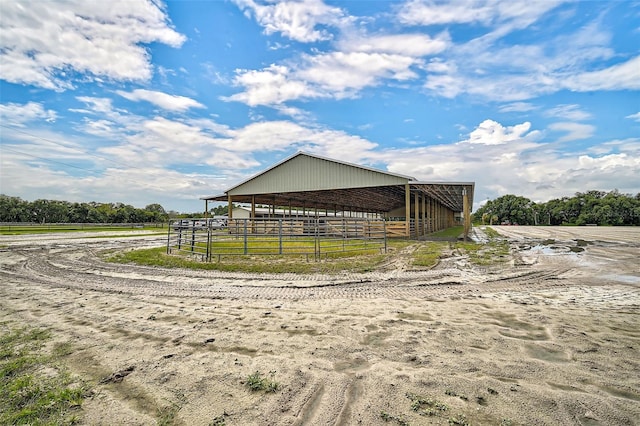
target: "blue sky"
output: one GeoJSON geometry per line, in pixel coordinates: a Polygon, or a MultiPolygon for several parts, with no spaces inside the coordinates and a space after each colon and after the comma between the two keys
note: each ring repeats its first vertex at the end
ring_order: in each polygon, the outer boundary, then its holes
{"type": "Polygon", "coordinates": [[[518,194],[539,202],[592,189],[640,193],[640,3],[629,1],[389,1],[167,1],[0,1],[0,160],[0,192],[31,201],[40,198],[74,201],[122,202],[139,207],[158,202],[168,210],[197,211],[204,207],[198,197],[219,193],[300,150],[411,176],[424,181],[476,181],[475,206],[505,194],[518,194]]]}

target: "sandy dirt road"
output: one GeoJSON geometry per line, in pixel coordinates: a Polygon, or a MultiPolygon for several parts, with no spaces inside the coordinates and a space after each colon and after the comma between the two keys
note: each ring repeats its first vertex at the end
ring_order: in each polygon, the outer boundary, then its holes
{"type": "Polygon", "coordinates": [[[176,270],[104,263],[99,256],[100,251],[162,245],[162,236],[97,239],[91,234],[52,238],[0,237],[0,322],[49,327],[58,341],[72,343],[74,352],[62,360],[76,374],[91,382],[95,393],[83,403],[81,417],[84,424],[128,424],[151,425],[164,421],[188,425],[319,425],[446,424],[454,420],[471,424],[632,425],[640,422],[640,228],[573,228],[493,227],[511,241],[512,257],[509,263],[479,269],[454,252],[433,270],[414,270],[399,258],[398,267],[364,274],[318,275],[265,275],[176,270]],[[276,380],[281,387],[276,393],[252,392],[246,387],[247,376],[257,371],[276,380]],[[104,380],[119,371],[131,372],[120,381],[104,380]]]}

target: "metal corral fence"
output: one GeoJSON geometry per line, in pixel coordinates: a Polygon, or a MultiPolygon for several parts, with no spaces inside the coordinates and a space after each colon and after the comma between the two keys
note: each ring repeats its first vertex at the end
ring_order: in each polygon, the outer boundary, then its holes
{"type": "Polygon", "coordinates": [[[263,218],[245,219],[232,219],[227,222],[209,219],[184,219],[170,222],[168,229],[167,246],[167,254],[186,254],[198,257],[205,262],[225,256],[250,255],[296,255],[319,260],[324,257],[330,257],[332,253],[359,252],[386,252],[387,246],[385,221],[362,218],[350,218],[309,217],[274,219],[263,218]]]}

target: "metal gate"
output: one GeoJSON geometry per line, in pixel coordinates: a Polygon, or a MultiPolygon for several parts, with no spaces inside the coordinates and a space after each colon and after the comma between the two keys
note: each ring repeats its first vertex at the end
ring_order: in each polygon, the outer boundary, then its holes
{"type": "Polygon", "coordinates": [[[210,261],[215,257],[219,259],[223,256],[254,255],[294,255],[312,257],[316,260],[329,256],[333,253],[357,252],[386,252],[387,245],[385,221],[360,218],[314,217],[310,218],[285,218],[277,219],[259,218],[230,220],[223,225],[203,219],[183,219],[170,222],[167,241],[167,253],[191,255],[205,261],[210,261]]]}

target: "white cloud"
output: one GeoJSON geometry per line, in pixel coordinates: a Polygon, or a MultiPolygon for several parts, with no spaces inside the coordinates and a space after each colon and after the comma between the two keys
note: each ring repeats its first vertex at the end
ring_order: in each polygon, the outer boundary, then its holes
{"type": "Polygon", "coordinates": [[[550,130],[561,132],[566,132],[566,135],[558,139],[558,142],[564,142],[576,140],[583,140],[588,139],[593,136],[595,130],[595,126],[580,123],[568,122],[563,122],[559,123],[554,123],[548,126],[550,130]]]}
{"type": "Polygon", "coordinates": [[[544,201],[591,189],[610,190],[617,188],[622,192],[637,193],[640,174],[640,139],[630,139],[603,143],[584,152],[565,153],[556,150],[557,140],[533,141],[541,132],[531,129],[532,125],[526,122],[508,127],[491,120],[485,120],[464,139],[457,143],[424,146],[399,149],[369,150],[365,156],[372,161],[387,164],[390,171],[412,176],[425,181],[476,181],[475,209],[482,200],[508,194],[522,195],[531,199],[544,201]]]}
{"type": "Polygon", "coordinates": [[[238,74],[234,80],[235,85],[244,87],[246,91],[221,99],[229,101],[239,101],[245,103],[250,106],[280,104],[289,100],[303,98],[311,98],[321,96],[316,91],[303,81],[297,79],[288,67],[282,66],[272,65],[260,71],[252,70],[237,70],[238,74]]]}
{"type": "Polygon", "coordinates": [[[636,90],[640,89],[640,55],[625,62],[618,64],[596,71],[586,71],[577,73],[566,77],[563,81],[563,86],[571,90],[582,92],[605,90],[636,90]]]}
{"type": "Polygon", "coordinates": [[[513,102],[515,103],[506,104],[499,108],[499,112],[526,112],[535,110],[537,107],[531,103],[521,102],[513,102]]]}
{"type": "Polygon", "coordinates": [[[451,98],[466,94],[489,100],[507,102],[521,101],[567,89],[574,91],[623,90],[634,90],[640,88],[640,58],[624,59],[611,48],[612,35],[608,29],[602,29],[602,21],[598,17],[575,30],[554,32],[538,37],[538,21],[561,3],[552,1],[538,2],[500,2],[494,1],[460,2],[410,1],[400,8],[399,17],[411,25],[423,25],[451,23],[473,23],[486,27],[487,31],[470,40],[457,40],[452,36],[445,56],[432,58],[424,68],[427,73],[424,86],[427,91],[440,96],[451,98]],[[528,42],[519,44],[505,43],[499,39],[514,31],[526,29],[531,33],[528,42]]]}
{"type": "Polygon", "coordinates": [[[254,123],[232,132],[234,150],[252,152],[261,152],[293,150],[303,150],[334,158],[338,158],[348,161],[357,161],[365,157],[367,152],[375,148],[376,144],[362,138],[339,131],[329,129],[308,127],[287,121],[268,121],[264,122],[254,123]]]}
{"type": "Polygon", "coordinates": [[[467,142],[471,144],[494,145],[502,145],[507,143],[525,138],[527,133],[531,129],[531,124],[527,122],[518,125],[505,127],[498,123],[492,120],[484,120],[475,130],[470,133],[469,138],[467,142]]]}
{"type": "Polygon", "coordinates": [[[363,37],[358,37],[346,38],[339,43],[339,48],[344,51],[394,54],[413,57],[418,57],[437,54],[445,50],[449,44],[449,38],[446,34],[439,38],[434,39],[424,34],[394,34],[392,35],[386,35],[363,37]]]}
{"type": "Polygon", "coordinates": [[[301,42],[313,42],[332,39],[330,31],[320,26],[338,26],[346,19],[343,12],[340,8],[328,6],[320,0],[286,1],[280,1],[272,3],[257,2],[253,0],[233,0],[249,17],[253,14],[259,24],[265,28],[265,34],[279,33],[284,37],[301,42]]]}
{"type": "Polygon", "coordinates": [[[156,42],[179,48],[186,38],[170,27],[166,13],[157,2],[149,1],[88,2],[81,0],[70,0],[62,3],[42,1],[31,2],[23,1],[3,2],[0,26],[2,33],[0,53],[0,78],[12,83],[32,85],[49,89],[61,90],[73,88],[73,73],[78,72],[80,80],[105,78],[123,81],[146,81],[152,76],[152,69],[148,52],[141,44],[156,42]]]}
{"type": "Polygon", "coordinates": [[[117,131],[116,127],[116,123],[111,121],[102,119],[96,120],[91,120],[86,118],[83,120],[84,124],[82,130],[87,133],[92,135],[104,138],[109,138],[114,136],[117,131]]]}
{"type": "Polygon", "coordinates": [[[112,104],[112,99],[101,97],[77,96],[76,99],[85,104],[85,108],[69,108],[70,112],[87,115],[82,120],[82,125],[76,127],[81,131],[108,139],[117,140],[123,138],[127,134],[129,129],[135,129],[140,118],[134,115],[129,114],[127,110],[114,108],[112,104]]]}
{"type": "MultiPolygon", "coordinates": [[[[33,200],[41,198],[80,202],[94,201],[101,202],[123,202],[141,208],[152,203],[158,203],[187,211],[197,210],[192,205],[201,206],[197,201],[200,196],[220,193],[229,187],[229,183],[214,175],[181,172],[148,164],[140,167],[116,167],[82,170],[70,168],[60,171],[58,163],[42,161],[17,153],[3,153],[2,163],[4,180],[11,183],[12,194],[19,194],[22,199],[33,200]],[[24,179],[25,175],[37,176],[39,179],[24,179]]],[[[48,152],[54,160],[59,159],[59,154],[48,152]]]]}
{"type": "Polygon", "coordinates": [[[561,2],[553,1],[536,2],[518,1],[511,1],[503,2],[492,0],[480,0],[472,2],[464,1],[452,1],[410,0],[401,6],[398,11],[398,18],[402,23],[412,25],[431,25],[476,23],[487,26],[497,23],[508,23],[515,28],[524,28],[544,14],[557,6],[561,2]]]}
{"type": "Polygon", "coordinates": [[[58,116],[54,110],[45,110],[41,103],[29,102],[25,104],[10,103],[4,104],[0,104],[0,122],[4,124],[19,127],[25,127],[27,123],[42,120],[49,122],[54,122],[58,116]]]}
{"type": "Polygon", "coordinates": [[[559,105],[546,111],[545,115],[549,117],[559,118],[571,120],[576,121],[581,121],[593,118],[591,114],[580,109],[580,106],[575,104],[562,104],[564,105],[559,105]]]}
{"type": "Polygon", "coordinates": [[[429,1],[413,0],[405,3],[400,9],[398,13],[398,19],[403,23],[411,25],[429,25],[459,23],[484,22],[486,23],[498,13],[484,2],[456,2],[438,3],[429,1]]]}
{"type": "Polygon", "coordinates": [[[261,70],[238,70],[234,85],[244,88],[243,92],[224,98],[252,105],[277,105],[296,99],[356,97],[365,88],[389,83],[422,81],[427,93],[449,98],[467,94],[480,99],[514,103],[510,110],[517,108],[515,103],[564,89],[577,91],[634,89],[640,86],[637,70],[640,64],[634,60],[601,68],[605,60],[610,64],[617,56],[610,46],[612,35],[601,27],[601,22],[596,19],[571,32],[553,33],[544,37],[532,37],[530,42],[512,45],[503,42],[499,39],[515,31],[526,29],[533,34],[542,31],[534,25],[563,1],[527,2],[523,1],[509,2],[483,0],[476,2],[411,1],[398,8],[398,19],[405,24],[416,25],[471,23],[486,28],[475,39],[458,41],[447,31],[434,37],[416,32],[410,33],[369,35],[364,29],[346,25],[340,27],[340,36],[334,44],[335,50],[303,55],[284,64],[275,64],[261,70]]]}
{"type": "Polygon", "coordinates": [[[191,108],[204,108],[204,105],[190,98],[176,95],[171,95],[161,92],[142,89],[137,89],[130,92],[116,91],[116,93],[125,98],[132,101],[138,101],[143,100],[149,102],[166,110],[179,112],[183,112],[191,108]]]}
{"type": "MultiPolygon", "coordinates": [[[[445,32],[434,38],[421,33],[405,34],[365,35],[346,27],[350,19],[344,18],[341,22],[344,26],[341,39],[335,44],[336,50],[325,52],[313,51],[285,64],[272,64],[260,70],[236,70],[235,85],[244,88],[243,92],[221,98],[227,101],[239,101],[251,106],[263,105],[279,107],[281,112],[287,111],[280,106],[285,102],[300,99],[325,98],[339,99],[357,96],[359,92],[365,88],[384,84],[385,80],[405,82],[419,77],[418,70],[425,67],[422,57],[441,53],[446,50],[450,43],[449,35],[445,32]]],[[[292,7],[289,3],[283,2],[268,7],[292,7]]],[[[245,6],[250,3],[252,8],[259,7],[252,1],[241,3],[245,6]]],[[[303,2],[296,6],[302,8],[311,5],[303,2]]],[[[317,2],[311,2],[312,5],[318,6],[317,2]]]]}
{"type": "Polygon", "coordinates": [[[238,70],[234,83],[244,88],[244,91],[222,99],[226,101],[239,101],[251,106],[264,105],[275,106],[291,100],[317,98],[331,98],[338,99],[355,96],[362,89],[380,84],[385,79],[400,81],[415,79],[417,75],[412,66],[420,63],[419,59],[406,56],[377,53],[353,52],[333,52],[314,56],[306,55],[295,69],[280,65],[272,65],[259,71],[253,70],[238,70]]]}
{"type": "Polygon", "coordinates": [[[307,58],[308,66],[298,71],[297,75],[306,81],[314,83],[330,93],[334,93],[337,98],[348,96],[352,91],[375,85],[382,79],[391,79],[401,81],[416,78],[417,74],[410,67],[417,63],[416,59],[406,56],[387,54],[355,52],[348,53],[338,52],[333,52],[307,58]]]}
{"type": "Polygon", "coordinates": [[[637,122],[640,122],[640,112],[634,114],[632,114],[625,117],[626,118],[631,119],[637,122]]]}
{"type": "Polygon", "coordinates": [[[89,110],[83,110],[71,109],[71,111],[77,112],[98,113],[108,113],[110,114],[114,111],[112,105],[112,100],[109,98],[101,98],[84,96],[80,96],[76,98],[76,99],[86,104],[89,110]]]}
{"type": "Polygon", "coordinates": [[[162,117],[142,120],[135,129],[130,129],[130,134],[118,145],[102,148],[98,151],[113,155],[123,161],[140,166],[147,164],[154,164],[160,166],[167,166],[183,164],[200,165],[209,165],[228,169],[248,167],[256,163],[252,160],[247,160],[231,153],[231,141],[226,138],[200,126],[202,120],[193,125],[186,122],[170,120],[162,117]]]}
{"type": "Polygon", "coordinates": [[[454,73],[457,71],[457,67],[455,63],[443,61],[441,58],[434,58],[427,63],[424,67],[425,70],[432,73],[454,73]]]}
{"type": "MultiPolygon", "coordinates": [[[[121,114],[119,121],[129,123],[127,131],[92,151],[84,137],[60,143],[66,136],[40,133],[34,137],[16,133],[4,135],[3,146],[14,151],[4,150],[2,158],[3,184],[25,197],[40,198],[44,192],[48,198],[84,201],[94,199],[94,194],[101,194],[105,201],[122,201],[136,205],[165,201],[174,206],[183,198],[190,206],[199,196],[219,193],[270,165],[258,162],[254,157],[257,153],[291,153],[302,150],[358,164],[387,165],[388,170],[428,181],[476,181],[476,202],[509,193],[523,195],[536,200],[544,200],[594,188],[605,190],[616,188],[623,192],[637,192],[637,182],[640,175],[640,138],[611,141],[590,147],[587,151],[571,153],[557,151],[557,139],[539,140],[540,133],[528,122],[506,125],[486,119],[459,142],[400,148],[382,148],[374,142],[352,134],[319,126],[304,125],[286,121],[263,121],[235,128],[220,124],[211,119],[173,120],[161,117],[149,119],[121,114]],[[203,171],[185,173],[178,170],[184,163],[203,171]],[[64,167],[65,171],[59,171],[59,163],[79,164],[82,170],[64,167]],[[35,179],[24,179],[24,175],[39,177],[35,179]],[[37,153],[38,159],[24,153],[37,153]]],[[[111,127],[119,127],[120,123],[102,118],[90,122],[95,133],[109,134],[111,127]]],[[[577,133],[576,128],[558,126],[558,130],[577,133]]]]}

